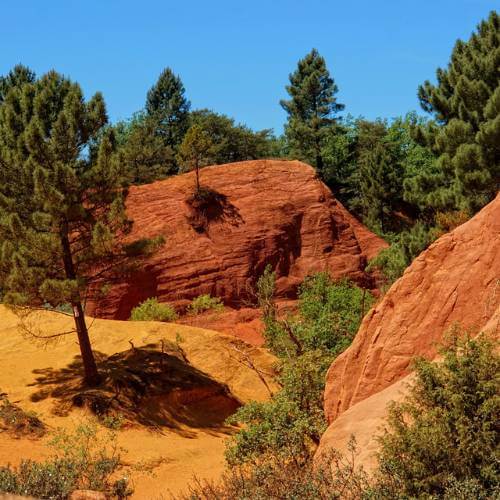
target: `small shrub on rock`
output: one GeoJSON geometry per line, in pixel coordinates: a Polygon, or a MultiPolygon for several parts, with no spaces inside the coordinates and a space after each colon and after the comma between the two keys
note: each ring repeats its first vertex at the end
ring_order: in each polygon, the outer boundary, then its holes
{"type": "Polygon", "coordinates": [[[172,322],[176,320],[178,316],[174,308],[169,304],[159,303],[155,296],[144,301],[134,308],[131,313],[130,320],[135,321],[149,321],[172,322]]]}
{"type": "Polygon", "coordinates": [[[218,312],[223,310],[224,306],[221,299],[217,297],[212,297],[208,294],[204,294],[195,298],[188,307],[188,313],[196,315],[209,310],[213,311],[218,312]]]}

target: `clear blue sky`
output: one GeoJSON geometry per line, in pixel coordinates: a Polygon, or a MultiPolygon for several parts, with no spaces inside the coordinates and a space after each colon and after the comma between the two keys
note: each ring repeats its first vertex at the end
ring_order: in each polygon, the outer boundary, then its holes
{"type": "Polygon", "coordinates": [[[126,118],[144,105],[145,94],[165,66],[169,66],[181,76],[193,108],[207,107],[230,115],[256,129],[273,128],[280,133],[285,117],[278,100],[286,96],[284,88],[297,60],[315,46],[326,59],[327,64],[340,89],[338,99],[346,105],[346,113],[374,118],[379,116],[390,118],[418,108],[416,94],[417,86],[426,79],[433,79],[436,67],[447,63],[456,38],[468,38],[478,22],[500,6],[500,0],[252,0],[243,2],[236,0],[86,0],[3,0],[0,11],[0,74],[6,73],[14,64],[21,62],[31,67],[39,74],[53,68],[79,82],[87,96],[98,90],[104,93],[111,121],[126,118]]]}

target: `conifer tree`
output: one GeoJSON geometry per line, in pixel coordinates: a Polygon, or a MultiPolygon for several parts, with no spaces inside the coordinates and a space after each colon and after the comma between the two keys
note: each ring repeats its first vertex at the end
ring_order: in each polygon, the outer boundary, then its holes
{"type": "Polygon", "coordinates": [[[426,127],[416,129],[418,142],[428,145],[438,157],[438,172],[432,175],[424,173],[413,180],[413,190],[418,192],[426,204],[438,209],[462,209],[471,213],[479,209],[493,197],[500,187],[500,20],[497,12],[491,12],[487,20],[482,21],[467,42],[457,40],[447,69],[437,69],[437,85],[426,81],[419,89],[418,94],[423,109],[434,115],[435,121],[426,127]]]}
{"type": "Polygon", "coordinates": [[[297,68],[289,77],[290,84],[286,88],[291,100],[281,100],[280,104],[288,114],[288,120],[284,130],[290,145],[291,153],[311,163],[321,172],[323,168],[323,155],[322,151],[327,131],[335,122],[336,114],[343,109],[344,105],[338,103],[335,96],[338,88],[328,70],[324,59],[315,48],[298,62],[297,68]]]}
{"type": "Polygon", "coordinates": [[[184,86],[179,76],[175,75],[170,68],[166,68],[161,73],[155,85],[148,91],[145,108],[147,116],[156,122],[156,134],[163,138],[165,145],[170,147],[175,153],[182,140],[189,127],[189,116],[190,102],[186,99],[184,86]]]}
{"type": "Polygon", "coordinates": [[[211,162],[213,154],[212,150],[214,146],[212,141],[206,132],[201,126],[195,124],[189,128],[179,149],[178,160],[184,171],[190,171],[194,170],[196,179],[195,190],[196,195],[200,193],[200,185],[199,174],[200,168],[207,165],[211,162]]]}
{"type": "Polygon", "coordinates": [[[33,83],[35,80],[35,73],[30,69],[24,65],[18,64],[5,76],[0,76],[0,104],[4,101],[5,97],[10,89],[14,87],[19,87],[26,83],[33,83]]]}
{"type": "Polygon", "coordinates": [[[4,301],[15,306],[52,306],[71,305],[87,384],[94,385],[100,381],[85,321],[83,304],[87,292],[103,269],[104,263],[112,257],[117,244],[114,237],[129,226],[124,214],[119,165],[113,154],[113,142],[110,134],[101,132],[107,121],[103,97],[98,93],[85,103],[80,86],[52,71],[35,82],[13,88],[8,92],[0,112],[0,280],[5,292],[4,301]],[[102,135],[97,153],[89,156],[88,149],[102,135]]]}

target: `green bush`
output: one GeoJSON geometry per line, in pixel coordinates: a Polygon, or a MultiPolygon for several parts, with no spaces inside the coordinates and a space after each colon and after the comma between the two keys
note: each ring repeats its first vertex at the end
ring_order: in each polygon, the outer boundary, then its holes
{"type": "Polygon", "coordinates": [[[360,324],[362,318],[372,305],[373,299],[371,294],[347,280],[334,281],[327,273],[318,273],[312,276],[306,277],[299,290],[299,313],[284,320],[276,319],[275,305],[268,307],[268,313],[264,316],[266,345],[277,355],[281,357],[289,357],[291,352],[298,356],[304,352],[317,349],[331,354],[337,355],[349,346],[360,324]]]}
{"type": "Polygon", "coordinates": [[[208,294],[203,294],[193,299],[191,303],[188,307],[188,313],[193,314],[198,314],[210,310],[218,312],[223,310],[224,306],[220,298],[216,297],[212,297],[208,294]]]}
{"type": "Polygon", "coordinates": [[[155,296],[144,301],[134,308],[131,312],[130,320],[137,321],[154,321],[171,322],[176,320],[178,316],[174,308],[169,304],[159,303],[155,296]]]}
{"type": "Polygon", "coordinates": [[[38,498],[65,499],[76,489],[86,489],[105,492],[118,498],[126,498],[131,493],[124,481],[128,484],[125,477],[112,484],[110,477],[119,467],[120,460],[115,434],[109,434],[105,440],[97,436],[97,426],[93,423],[88,422],[78,426],[73,433],[58,431],[51,442],[54,451],[51,457],[45,462],[41,463],[30,460],[23,460],[17,469],[8,465],[0,467],[0,492],[13,494],[34,496],[38,498]]]}
{"type": "Polygon", "coordinates": [[[443,361],[435,363],[421,359],[415,363],[416,379],[405,401],[390,407],[386,433],[381,437],[380,468],[375,493],[382,498],[500,498],[500,463],[499,458],[500,432],[500,358],[495,349],[495,344],[484,338],[473,340],[454,336],[448,347],[442,351],[443,361]]]}

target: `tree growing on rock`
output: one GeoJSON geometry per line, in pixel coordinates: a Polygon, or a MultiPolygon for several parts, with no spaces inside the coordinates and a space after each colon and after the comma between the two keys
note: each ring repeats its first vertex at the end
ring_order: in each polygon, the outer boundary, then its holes
{"type": "Polygon", "coordinates": [[[3,301],[14,306],[28,307],[49,305],[55,308],[67,304],[71,305],[87,385],[96,385],[100,379],[89,339],[83,304],[89,287],[102,277],[107,265],[113,260],[118,248],[117,235],[127,231],[129,224],[125,216],[119,163],[113,153],[113,137],[108,133],[101,133],[107,122],[104,100],[98,92],[86,103],[79,85],[51,70],[39,80],[10,89],[0,110],[0,282],[5,293],[3,301]],[[98,148],[95,143],[99,137],[100,141],[98,148]],[[96,148],[95,154],[87,153],[96,148]]]}
{"type": "Polygon", "coordinates": [[[328,70],[324,58],[314,49],[298,62],[297,68],[289,77],[290,84],[286,88],[291,100],[281,100],[280,104],[288,114],[288,120],[285,126],[285,133],[290,145],[291,152],[310,162],[321,172],[323,168],[323,155],[322,150],[328,130],[335,124],[336,114],[343,109],[344,105],[337,102],[336,95],[338,88],[328,70]]]}
{"type": "Polygon", "coordinates": [[[204,129],[199,125],[195,124],[189,128],[179,149],[178,158],[179,163],[184,171],[195,171],[195,194],[199,196],[200,190],[200,169],[211,162],[213,143],[204,129]]]}

